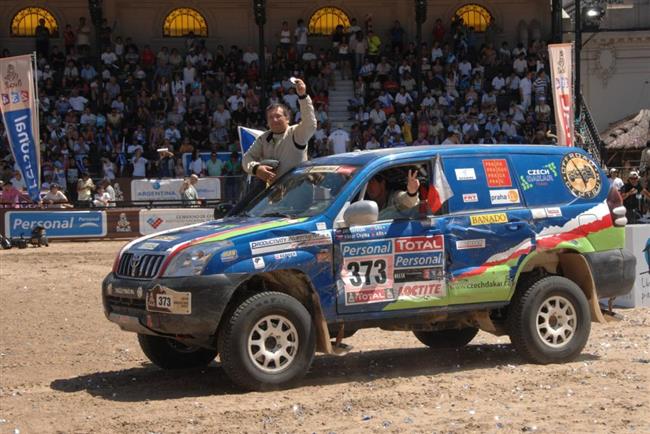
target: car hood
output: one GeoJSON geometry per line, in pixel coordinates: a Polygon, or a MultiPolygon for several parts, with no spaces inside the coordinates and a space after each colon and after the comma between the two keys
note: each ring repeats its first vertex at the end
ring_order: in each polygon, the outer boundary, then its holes
{"type": "Polygon", "coordinates": [[[161,232],[137,239],[127,249],[162,253],[171,251],[182,246],[230,240],[236,237],[282,228],[301,222],[307,219],[269,218],[235,217],[231,217],[161,232]]]}

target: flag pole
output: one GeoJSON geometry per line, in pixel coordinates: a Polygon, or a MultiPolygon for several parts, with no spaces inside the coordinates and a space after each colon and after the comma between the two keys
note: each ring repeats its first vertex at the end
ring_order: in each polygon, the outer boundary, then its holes
{"type": "Polygon", "coordinates": [[[38,174],[37,178],[38,182],[38,187],[40,190],[42,184],[41,173],[41,163],[40,152],[41,148],[40,131],[40,100],[38,84],[38,78],[37,73],[38,69],[37,56],[37,51],[32,51],[33,72],[34,92],[35,110],[33,123],[35,124],[34,133],[37,150],[37,160],[38,174]]]}

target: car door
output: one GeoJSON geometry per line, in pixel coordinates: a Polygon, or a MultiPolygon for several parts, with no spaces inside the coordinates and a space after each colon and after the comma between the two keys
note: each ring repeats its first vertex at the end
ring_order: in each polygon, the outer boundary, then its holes
{"type": "Polygon", "coordinates": [[[519,263],[530,250],[534,241],[534,229],[508,155],[491,155],[451,156],[443,158],[445,172],[455,194],[448,202],[449,214],[441,220],[448,256],[447,276],[448,282],[448,301],[450,305],[504,301],[509,299],[513,279],[519,263]]]}
{"type": "MultiPolygon", "coordinates": [[[[444,240],[441,232],[427,207],[425,193],[430,174],[430,161],[422,161],[398,165],[397,169],[415,164],[422,168],[420,203],[408,216],[380,220],[372,224],[355,226],[334,230],[334,270],[337,289],[337,312],[343,314],[385,311],[444,305],[446,301],[444,274],[444,240]]],[[[395,171],[396,166],[387,168],[395,171]]],[[[367,181],[377,173],[368,176],[367,181]]]]}

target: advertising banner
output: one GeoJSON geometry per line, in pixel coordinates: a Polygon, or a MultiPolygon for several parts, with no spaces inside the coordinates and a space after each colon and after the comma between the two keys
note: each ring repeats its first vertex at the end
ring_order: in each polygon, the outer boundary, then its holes
{"type": "Polygon", "coordinates": [[[34,202],[38,202],[40,190],[40,145],[37,105],[34,99],[37,97],[34,77],[33,60],[32,55],[24,55],[20,56],[0,58],[0,107],[12,154],[25,182],[29,195],[34,202]]]}
{"type": "Polygon", "coordinates": [[[214,209],[194,208],[179,208],[177,209],[162,209],[140,210],[139,219],[139,227],[142,235],[146,235],[161,231],[198,223],[202,223],[213,219],[214,209]]]}
{"type": "Polygon", "coordinates": [[[30,236],[33,228],[39,225],[45,227],[47,238],[86,238],[103,237],[107,234],[106,213],[103,211],[9,211],[4,215],[5,231],[5,236],[10,237],[30,236]]]}
{"type": "MultiPolygon", "coordinates": [[[[620,307],[632,308],[639,307],[650,307],[650,225],[644,224],[634,224],[625,226],[625,248],[633,253],[636,258],[636,277],[635,284],[630,293],[624,296],[615,298],[614,305],[620,307]]],[[[602,300],[600,304],[606,304],[606,300],[602,300]]]]}
{"type": "MultiPolygon", "coordinates": [[[[131,201],[166,201],[181,200],[180,190],[183,180],[181,179],[153,179],[149,180],[143,179],[131,181],[131,201]]],[[[217,177],[207,177],[205,178],[200,178],[198,183],[195,187],[200,199],[221,199],[220,179],[217,177]]]]}
{"type": "Polygon", "coordinates": [[[139,209],[109,209],[106,210],[107,216],[107,236],[110,238],[134,238],[140,236],[139,219],[139,209]]]}
{"type": "Polygon", "coordinates": [[[561,44],[552,44],[548,45],[554,107],[557,130],[558,144],[562,146],[574,146],[574,111],[573,102],[574,98],[573,93],[573,47],[572,43],[565,43],[561,44]]]}

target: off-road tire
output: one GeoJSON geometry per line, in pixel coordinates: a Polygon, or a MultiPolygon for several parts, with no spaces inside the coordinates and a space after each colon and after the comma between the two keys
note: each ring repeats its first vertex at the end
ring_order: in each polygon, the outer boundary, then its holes
{"type": "Polygon", "coordinates": [[[584,293],[572,280],[559,276],[547,276],[519,287],[513,298],[508,310],[508,326],[511,342],[519,354],[528,361],[540,364],[561,363],[573,360],[579,355],[588,340],[591,324],[591,316],[588,302],[584,293]],[[555,330],[564,330],[559,338],[562,342],[551,342],[555,330]],[[556,306],[559,310],[559,314],[554,314],[556,306]]]}
{"type": "Polygon", "coordinates": [[[311,365],[315,352],[316,335],[310,313],[298,300],[286,294],[277,292],[261,292],[242,301],[220,327],[218,341],[222,365],[226,373],[234,383],[247,390],[271,390],[289,387],[305,375],[311,365]],[[283,324],[287,327],[284,339],[264,338],[264,347],[248,342],[259,341],[260,335],[254,331],[259,330],[258,326],[266,321],[273,321],[268,318],[282,318],[283,324]],[[272,366],[263,366],[267,354],[276,354],[267,345],[267,339],[284,346],[283,350],[286,355],[291,350],[291,359],[284,357],[286,365],[282,367],[282,359],[272,366]],[[293,335],[293,345],[286,345],[293,335]],[[263,354],[256,358],[255,354],[263,354]],[[277,372],[268,372],[275,369],[277,372]]]}
{"type": "Polygon", "coordinates": [[[217,350],[212,350],[199,347],[190,347],[171,339],[155,336],[143,334],[138,334],[138,339],[141,349],[150,361],[160,368],[169,370],[195,368],[208,365],[217,355],[217,350]]]}
{"type": "Polygon", "coordinates": [[[433,331],[414,331],[413,333],[418,340],[425,345],[432,348],[459,348],[466,345],[475,337],[478,332],[478,328],[464,328],[462,329],[452,329],[433,331]]]}

